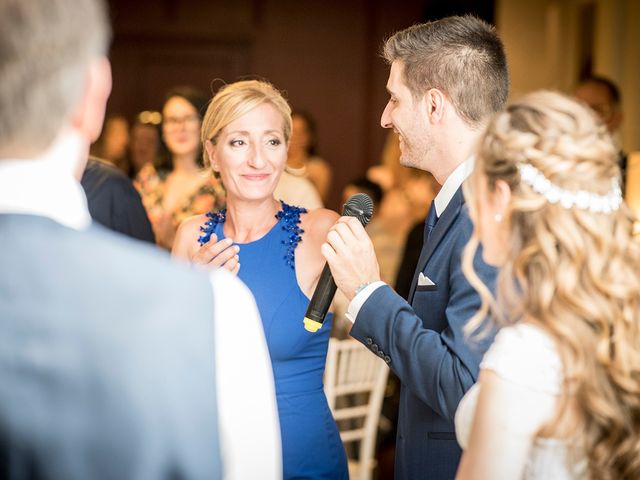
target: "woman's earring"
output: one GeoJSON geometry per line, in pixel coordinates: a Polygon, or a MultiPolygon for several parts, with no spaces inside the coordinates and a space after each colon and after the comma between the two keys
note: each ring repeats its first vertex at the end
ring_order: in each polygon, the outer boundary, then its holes
{"type": "Polygon", "coordinates": [[[496,223],[500,223],[502,221],[503,217],[503,215],[499,213],[497,213],[494,215],[494,219],[496,223]]]}

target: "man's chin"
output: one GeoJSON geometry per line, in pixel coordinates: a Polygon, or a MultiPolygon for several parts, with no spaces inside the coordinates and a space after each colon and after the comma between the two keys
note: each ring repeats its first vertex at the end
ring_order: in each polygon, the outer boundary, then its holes
{"type": "Polygon", "coordinates": [[[404,167],[411,167],[411,168],[415,167],[415,163],[410,156],[404,153],[401,153],[399,160],[400,165],[404,167]]]}

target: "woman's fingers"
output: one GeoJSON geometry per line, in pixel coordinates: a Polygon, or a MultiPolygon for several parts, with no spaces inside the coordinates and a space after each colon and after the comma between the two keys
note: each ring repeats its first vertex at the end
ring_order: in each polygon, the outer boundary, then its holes
{"type": "MultiPolygon", "coordinates": [[[[191,259],[193,263],[218,267],[225,265],[228,262],[236,257],[239,251],[239,247],[237,245],[233,245],[233,240],[228,238],[218,241],[216,236],[212,234],[210,241],[201,247],[194,254],[191,259]]],[[[233,261],[232,265],[236,265],[233,261]]],[[[237,257],[235,261],[237,264],[237,257]]]]}

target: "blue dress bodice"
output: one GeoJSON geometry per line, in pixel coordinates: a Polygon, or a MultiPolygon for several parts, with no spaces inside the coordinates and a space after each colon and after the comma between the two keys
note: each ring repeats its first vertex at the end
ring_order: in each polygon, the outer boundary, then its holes
{"type": "MultiPolygon", "coordinates": [[[[319,331],[313,334],[304,329],[303,319],[310,300],[299,287],[295,269],[295,249],[301,240],[300,217],[306,210],[283,203],[282,209],[276,216],[277,222],[261,239],[245,244],[239,244],[240,277],[253,293],[261,316],[273,368],[282,437],[284,478],[347,478],[346,458],[336,425],[327,404],[323,389],[323,377],[331,325],[330,314],[319,331]]],[[[225,212],[208,214],[209,219],[202,229],[201,243],[206,243],[213,232],[219,240],[225,238],[223,229],[225,212]]]]}

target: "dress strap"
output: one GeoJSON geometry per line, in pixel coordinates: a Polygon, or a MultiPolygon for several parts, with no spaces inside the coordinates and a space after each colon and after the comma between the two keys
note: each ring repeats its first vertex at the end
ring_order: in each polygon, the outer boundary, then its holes
{"type": "Polygon", "coordinates": [[[293,269],[295,269],[295,250],[299,242],[302,240],[301,235],[305,231],[299,226],[301,214],[308,212],[304,207],[290,206],[281,200],[282,209],[275,215],[277,219],[282,222],[282,228],[287,234],[287,238],[281,241],[286,247],[286,253],[284,257],[287,264],[293,269]]]}
{"type": "Polygon", "coordinates": [[[198,241],[201,246],[209,242],[212,235],[219,224],[224,224],[226,217],[226,208],[217,212],[209,212],[206,214],[207,220],[204,225],[200,226],[200,231],[203,233],[198,237],[198,241]]]}

